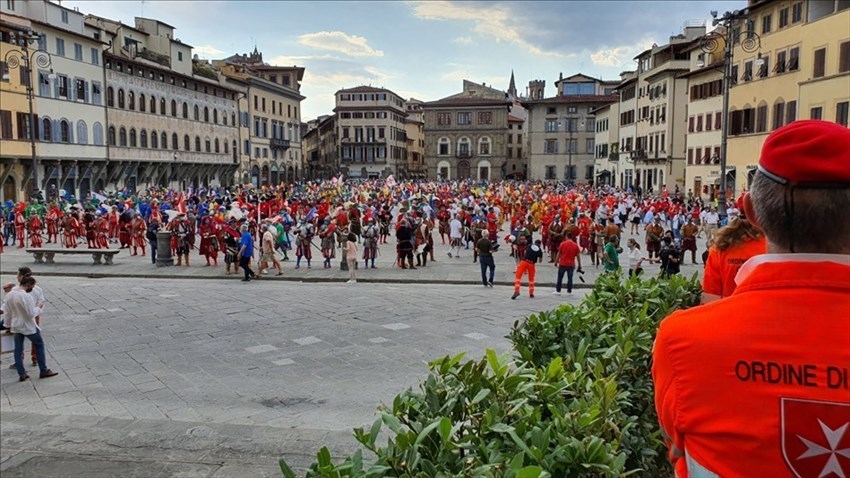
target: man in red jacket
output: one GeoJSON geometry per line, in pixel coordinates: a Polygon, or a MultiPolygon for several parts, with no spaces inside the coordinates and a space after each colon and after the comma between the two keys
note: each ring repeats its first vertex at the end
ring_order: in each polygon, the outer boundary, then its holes
{"type": "Polygon", "coordinates": [[[834,123],[807,120],[794,122],[773,132],[764,143],[750,195],[744,199],[745,214],[766,233],[767,253],[745,261],[736,278],[737,287],[731,296],[700,307],[674,313],[660,324],[653,355],[656,406],[664,438],[678,477],[850,477],[850,221],[845,219],[850,206],[850,130],[834,123]]]}

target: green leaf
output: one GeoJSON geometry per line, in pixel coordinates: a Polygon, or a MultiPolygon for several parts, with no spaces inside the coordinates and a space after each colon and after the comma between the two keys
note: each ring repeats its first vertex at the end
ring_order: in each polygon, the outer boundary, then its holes
{"type": "Polygon", "coordinates": [[[284,478],[296,478],[296,474],[295,473],[288,465],[282,457],[280,460],[279,458],[279,465],[284,478]]]}
{"type": "Polygon", "coordinates": [[[480,402],[490,394],[490,389],[484,388],[477,393],[470,403],[472,404],[476,404],[480,402]]]}
{"type": "Polygon", "coordinates": [[[421,443],[427,436],[430,432],[434,430],[439,426],[440,426],[441,420],[435,420],[424,428],[418,435],[414,443],[414,448],[418,448],[421,443]]]}
{"type": "Polygon", "coordinates": [[[452,423],[450,419],[446,417],[442,417],[439,423],[439,432],[441,439],[444,444],[448,443],[449,439],[452,434],[452,423]]]}
{"type": "Polygon", "coordinates": [[[539,478],[543,472],[543,468],[539,466],[527,466],[517,471],[516,478],[539,478]]]}
{"type": "Polygon", "coordinates": [[[323,447],[318,453],[317,457],[319,466],[323,468],[332,466],[331,456],[329,451],[327,447],[323,447]]]}
{"type": "Polygon", "coordinates": [[[392,431],[397,434],[402,433],[402,429],[400,421],[394,416],[384,412],[381,416],[383,423],[392,431]]]}

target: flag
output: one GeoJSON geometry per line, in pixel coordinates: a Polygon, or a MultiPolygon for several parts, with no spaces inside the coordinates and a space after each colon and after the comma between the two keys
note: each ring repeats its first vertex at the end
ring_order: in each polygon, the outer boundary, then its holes
{"type": "Polygon", "coordinates": [[[185,201],[185,196],[181,193],[175,202],[173,209],[179,213],[185,214],[187,211],[185,201]]]}
{"type": "Polygon", "coordinates": [[[385,183],[386,185],[390,187],[394,187],[396,185],[396,181],[393,176],[394,175],[390,175],[386,178],[385,183]]]}
{"type": "Polygon", "coordinates": [[[97,200],[101,203],[103,203],[107,201],[107,197],[97,193],[94,193],[93,191],[92,196],[93,198],[97,200]]]}
{"type": "Polygon", "coordinates": [[[305,222],[309,222],[317,213],[317,208],[314,206],[307,214],[304,219],[305,222]]]}

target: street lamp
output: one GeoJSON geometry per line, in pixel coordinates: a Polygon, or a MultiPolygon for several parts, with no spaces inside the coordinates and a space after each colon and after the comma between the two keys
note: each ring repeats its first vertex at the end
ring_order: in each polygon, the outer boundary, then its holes
{"type": "MultiPolygon", "coordinates": [[[[19,69],[26,72],[26,93],[28,102],[29,124],[29,132],[31,149],[32,173],[32,193],[35,197],[38,192],[38,166],[36,153],[33,99],[32,73],[31,66],[34,60],[35,64],[40,68],[48,68],[51,64],[51,58],[49,53],[41,49],[35,49],[30,51],[29,44],[37,41],[39,36],[31,33],[21,37],[22,41],[21,50],[11,50],[6,53],[4,60],[10,69],[19,69]]],[[[51,69],[51,77],[53,73],[51,69]]]]}
{"type": "Polygon", "coordinates": [[[724,27],[724,33],[715,31],[703,38],[699,47],[706,53],[713,53],[720,50],[722,39],[724,58],[723,93],[720,164],[721,185],[718,197],[718,212],[721,222],[727,218],[726,196],[727,188],[727,146],[729,126],[728,115],[729,111],[729,95],[731,86],[736,79],[732,77],[732,70],[734,46],[740,40],[742,50],[747,53],[755,53],[760,47],[760,36],[750,29],[746,31],[734,31],[732,27],[738,24],[741,19],[746,19],[750,10],[746,8],[725,13],[718,18],[718,11],[711,11],[713,27],[720,25],[724,27]]]}

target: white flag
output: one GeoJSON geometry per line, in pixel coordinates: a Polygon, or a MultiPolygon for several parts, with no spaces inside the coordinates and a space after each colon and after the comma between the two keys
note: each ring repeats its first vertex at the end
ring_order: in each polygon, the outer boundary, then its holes
{"type": "Polygon", "coordinates": [[[390,187],[394,187],[396,185],[396,181],[393,176],[394,175],[390,175],[386,178],[385,183],[386,185],[390,187]]]}

